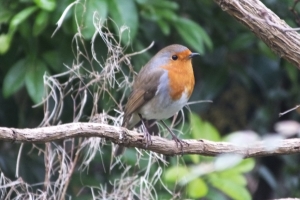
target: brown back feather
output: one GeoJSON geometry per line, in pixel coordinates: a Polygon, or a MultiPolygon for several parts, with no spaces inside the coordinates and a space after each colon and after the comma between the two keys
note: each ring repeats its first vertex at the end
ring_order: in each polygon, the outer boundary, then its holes
{"type": "MultiPolygon", "coordinates": [[[[130,95],[127,103],[124,110],[124,119],[122,125],[123,127],[127,127],[132,114],[137,111],[146,103],[152,99],[155,95],[159,82],[159,80],[163,72],[163,70],[161,69],[153,71],[150,73],[146,73],[145,69],[147,69],[146,65],[140,72],[136,78],[136,79],[133,86],[133,90],[130,95]]],[[[130,125],[133,126],[135,125],[130,125]]]]}

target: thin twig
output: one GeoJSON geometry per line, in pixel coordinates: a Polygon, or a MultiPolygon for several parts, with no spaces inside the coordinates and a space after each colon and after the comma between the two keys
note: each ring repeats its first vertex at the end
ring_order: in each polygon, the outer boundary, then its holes
{"type": "Polygon", "coordinates": [[[280,117],[290,112],[295,110],[300,107],[300,105],[299,105],[295,106],[295,107],[288,110],[284,112],[280,113],[279,112],[279,117],[280,117]]]}

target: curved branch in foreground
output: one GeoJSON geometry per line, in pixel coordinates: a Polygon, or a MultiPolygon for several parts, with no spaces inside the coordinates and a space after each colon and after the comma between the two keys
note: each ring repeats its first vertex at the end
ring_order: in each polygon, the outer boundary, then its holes
{"type": "Polygon", "coordinates": [[[93,123],[70,123],[61,125],[47,127],[28,129],[21,129],[0,127],[0,140],[9,141],[35,143],[43,143],[77,137],[98,137],[105,138],[115,143],[122,144],[128,147],[135,147],[152,151],[158,153],[166,155],[193,154],[197,154],[209,156],[215,156],[226,153],[230,153],[242,155],[246,158],[251,157],[260,157],[264,156],[300,153],[300,139],[286,139],[275,143],[275,148],[270,149],[267,144],[262,141],[260,142],[255,142],[251,144],[245,144],[237,145],[226,142],[214,142],[206,140],[185,140],[189,145],[183,147],[183,152],[178,148],[173,140],[169,140],[158,136],[152,136],[153,143],[146,148],[144,144],[143,135],[133,131],[129,131],[121,127],[116,127],[105,124],[93,123]],[[121,135],[124,139],[119,139],[121,135]]]}
{"type": "Polygon", "coordinates": [[[296,66],[300,69],[300,35],[283,20],[282,20],[273,12],[269,9],[259,0],[214,0],[222,9],[235,18],[240,22],[247,26],[255,35],[261,39],[279,56],[284,58],[296,66]]]}

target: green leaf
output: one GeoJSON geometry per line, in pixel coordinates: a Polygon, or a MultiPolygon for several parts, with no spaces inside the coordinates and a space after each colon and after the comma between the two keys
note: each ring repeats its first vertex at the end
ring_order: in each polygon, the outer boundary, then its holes
{"type": "Polygon", "coordinates": [[[60,53],[56,50],[52,50],[54,51],[48,51],[42,54],[42,57],[45,62],[46,62],[47,66],[51,67],[55,72],[61,72],[63,68],[62,61],[61,63],[60,57],[60,53]]]}
{"type": "Polygon", "coordinates": [[[38,9],[36,6],[30,6],[32,7],[28,7],[24,9],[14,16],[11,21],[10,25],[11,27],[9,28],[13,28],[17,26],[23,22],[25,20],[38,9]]]}
{"type": "Polygon", "coordinates": [[[155,0],[151,0],[147,2],[156,7],[166,9],[177,10],[179,7],[178,3],[173,1],[169,1],[155,0]]]}
{"type": "Polygon", "coordinates": [[[254,37],[255,37],[252,33],[248,32],[247,33],[241,34],[240,34],[236,37],[235,38],[232,42],[229,43],[229,46],[231,50],[237,50],[235,51],[239,50],[248,49],[253,43],[253,41],[255,41],[254,37]]]}
{"type": "Polygon", "coordinates": [[[170,27],[168,23],[167,23],[163,20],[158,20],[157,23],[161,29],[164,35],[169,35],[170,33],[170,27]]]}
{"type": "Polygon", "coordinates": [[[201,27],[196,23],[191,20],[183,18],[180,18],[175,22],[173,24],[180,35],[186,42],[188,44],[191,46],[201,54],[204,54],[204,46],[205,44],[207,48],[212,49],[212,42],[207,34],[202,27],[201,27]]]}
{"type": "Polygon", "coordinates": [[[255,160],[251,158],[247,158],[249,159],[245,159],[242,161],[236,166],[231,169],[235,170],[237,172],[242,173],[246,173],[251,171],[251,169],[252,171],[255,165],[255,160]]]}
{"type": "Polygon", "coordinates": [[[241,174],[249,172],[254,169],[255,164],[255,160],[251,158],[247,158],[249,159],[245,159],[242,161],[237,165],[229,169],[225,170],[221,172],[217,172],[225,176],[235,176],[237,174],[241,174]]]}
{"type": "Polygon", "coordinates": [[[247,200],[251,200],[251,196],[248,190],[243,186],[229,179],[224,179],[217,176],[208,176],[209,180],[212,185],[213,186],[221,191],[230,197],[230,198],[239,200],[240,199],[247,200]]]}
{"type": "Polygon", "coordinates": [[[94,15],[96,17],[96,21],[95,22],[98,23],[98,18],[99,20],[101,19],[103,23],[107,17],[108,9],[107,1],[103,0],[88,0],[90,1],[85,1],[85,5],[78,4],[78,6],[76,6],[76,12],[77,16],[82,16],[82,27],[83,25],[82,33],[85,39],[91,39],[95,32],[94,19],[94,15]]]}
{"type": "Polygon", "coordinates": [[[148,6],[148,0],[136,0],[137,3],[143,5],[143,4],[147,4],[148,6]]]}
{"type": "Polygon", "coordinates": [[[178,20],[178,16],[173,10],[165,9],[155,9],[155,14],[161,17],[159,17],[159,18],[174,22],[178,20]]]}
{"type": "MultiPolygon", "coordinates": [[[[266,56],[271,59],[276,59],[278,56],[269,48],[271,47],[269,47],[262,41],[258,41],[258,47],[261,53],[262,53],[266,56]]],[[[254,41],[253,39],[252,41],[254,41]]]]}
{"type": "Polygon", "coordinates": [[[297,85],[297,83],[299,75],[298,71],[299,69],[291,65],[293,64],[286,62],[285,61],[284,68],[288,76],[290,81],[295,85],[297,85]]]}
{"type": "Polygon", "coordinates": [[[25,82],[27,90],[29,94],[29,95],[34,102],[34,103],[38,103],[41,102],[42,99],[44,94],[44,87],[43,76],[44,74],[47,70],[46,65],[42,62],[38,60],[37,60],[30,63],[28,63],[27,70],[25,76],[25,82]]]}
{"type": "Polygon", "coordinates": [[[0,24],[4,23],[6,24],[7,22],[8,24],[12,16],[14,16],[15,13],[11,10],[6,9],[6,7],[1,5],[0,8],[0,24]]]}
{"type": "Polygon", "coordinates": [[[278,185],[278,184],[276,180],[275,175],[265,166],[260,166],[258,170],[259,176],[263,178],[272,189],[275,190],[278,185]]]}
{"type": "Polygon", "coordinates": [[[164,180],[169,183],[175,183],[177,182],[189,173],[189,171],[187,167],[183,166],[173,166],[166,170],[164,176],[164,180]]]}
{"type": "Polygon", "coordinates": [[[137,32],[138,24],[138,15],[136,7],[134,0],[125,0],[127,1],[121,0],[110,0],[106,2],[108,2],[109,12],[116,24],[115,29],[118,34],[120,30],[120,36],[122,36],[122,41],[124,44],[128,44],[128,42],[133,41],[137,32]],[[124,30],[123,24],[129,28],[129,32],[124,30]]]}
{"type": "Polygon", "coordinates": [[[239,154],[227,153],[226,154],[222,154],[217,156],[214,162],[214,167],[216,171],[221,171],[232,168],[236,166],[241,162],[243,161],[243,156],[239,154]]]}
{"type": "Polygon", "coordinates": [[[209,122],[202,121],[198,115],[191,113],[190,115],[190,119],[192,130],[192,135],[194,139],[204,139],[216,141],[220,141],[220,135],[216,128],[212,126],[209,122]]]}
{"type": "Polygon", "coordinates": [[[33,34],[35,37],[39,35],[47,26],[48,25],[49,13],[43,10],[41,10],[38,14],[35,20],[33,27],[33,34]]]}
{"type": "MultiPolygon", "coordinates": [[[[18,29],[18,31],[23,38],[31,38],[32,36],[32,28],[30,20],[26,20],[17,27],[18,29]]],[[[36,47],[37,46],[32,46],[32,49],[35,49],[36,47]]]]}
{"type": "Polygon", "coordinates": [[[220,178],[231,180],[231,181],[236,183],[237,184],[244,186],[248,185],[247,184],[247,181],[244,175],[236,173],[234,174],[230,173],[226,173],[226,171],[222,171],[224,172],[220,172],[219,175],[220,178]]]}
{"type": "Polygon", "coordinates": [[[25,77],[24,75],[26,71],[26,69],[25,60],[23,59],[21,60],[20,60],[11,67],[6,75],[4,79],[3,86],[3,93],[4,97],[8,97],[14,93],[18,90],[24,85],[24,81],[25,77]]]}
{"type": "Polygon", "coordinates": [[[166,9],[177,10],[179,7],[178,3],[173,1],[157,0],[136,0],[137,3],[141,5],[143,5],[143,7],[149,9],[149,7],[161,8],[166,9]]]}
{"type": "Polygon", "coordinates": [[[221,192],[220,193],[217,189],[210,187],[210,188],[207,195],[206,195],[205,199],[210,200],[228,200],[228,197],[221,192]]]}
{"type": "Polygon", "coordinates": [[[153,21],[157,21],[162,20],[161,17],[162,16],[159,16],[153,13],[155,13],[155,12],[153,8],[150,8],[146,10],[142,10],[140,13],[140,15],[146,19],[153,21]]]}
{"type": "Polygon", "coordinates": [[[11,34],[4,34],[0,35],[0,54],[5,54],[9,49],[11,44],[12,36],[11,34]]]}
{"type": "Polygon", "coordinates": [[[200,162],[200,156],[195,154],[188,154],[188,156],[194,164],[196,164],[200,162]]]}
{"type": "Polygon", "coordinates": [[[200,198],[206,196],[206,195],[208,192],[208,187],[206,183],[200,178],[198,178],[188,183],[186,190],[188,195],[192,198],[200,198]]]}
{"type": "Polygon", "coordinates": [[[56,1],[54,0],[34,0],[34,1],[38,7],[44,10],[49,11],[53,11],[56,7],[56,1]]]}

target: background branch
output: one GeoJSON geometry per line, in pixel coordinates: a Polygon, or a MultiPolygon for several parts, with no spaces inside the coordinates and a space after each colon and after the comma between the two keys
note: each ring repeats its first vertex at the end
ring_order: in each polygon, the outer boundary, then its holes
{"type": "Polygon", "coordinates": [[[259,0],[214,0],[221,8],[240,22],[248,27],[252,32],[269,46],[272,50],[274,52],[281,57],[287,60],[298,67],[300,70],[300,35],[294,30],[299,30],[290,27],[285,21],[280,19],[276,14],[269,9],[259,0]]]}
{"type": "Polygon", "coordinates": [[[275,142],[273,140],[272,144],[262,141],[250,144],[248,143],[237,145],[226,142],[216,142],[205,140],[184,140],[190,144],[184,147],[182,152],[176,145],[174,141],[164,138],[156,136],[152,136],[153,143],[146,148],[144,144],[143,135],[133,131],[130,131],[120,127],[116,127],[105,124],[93,123],[72,123],[55,126],[27,129],[5,128],[0,128],[0,140],[20,142],[25,142],[42,143],[65,139],[77,137],[100,137],[108,139],[115,143],[122,144],[128,147],[135,147],[150,150],[154,152],[166,155],[193,154],[197,154],[209,156],[215,156],[226,153],[230,153],[242,155],[246,158],[251,157],[257,157],[275,155],[282,155],[300,153],[300,139],[287,139],[275,142]],[[121,135],[124,139],[119,139],[121,135]]]}

